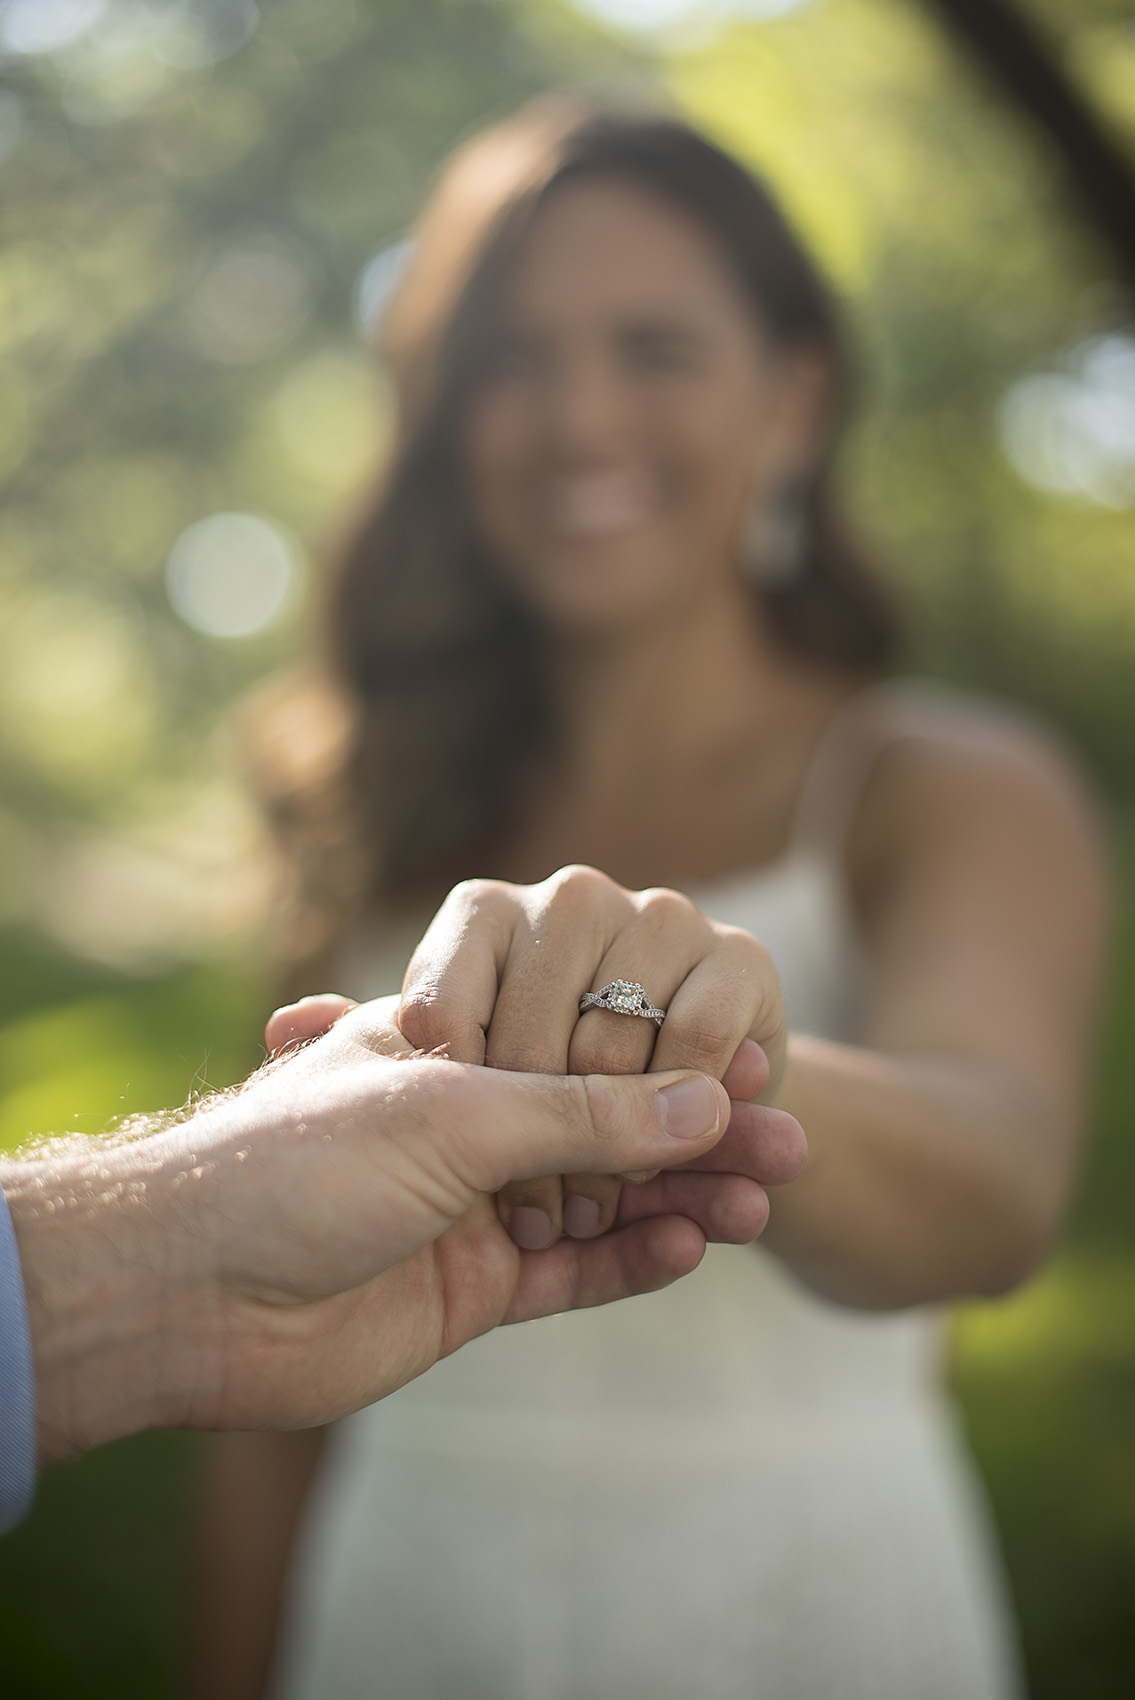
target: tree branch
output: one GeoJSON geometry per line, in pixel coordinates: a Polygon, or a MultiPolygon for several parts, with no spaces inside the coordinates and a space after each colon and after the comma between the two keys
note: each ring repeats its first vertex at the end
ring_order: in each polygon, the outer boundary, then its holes
{"type": "Polygon", "coordinates": [[[1047,135],[1064,165],[1082,211],[1110,245],[1127,280],[1135,287],[1135,169],[1095,112],[1066,75],[1034,23],[1010,0],[927,0],[950,32],[961,41],[1006,92],[1047,135]]]}

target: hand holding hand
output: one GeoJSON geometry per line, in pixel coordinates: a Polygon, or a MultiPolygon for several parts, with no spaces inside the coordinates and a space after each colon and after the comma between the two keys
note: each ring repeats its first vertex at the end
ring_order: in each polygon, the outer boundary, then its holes
{"type": "MultiPolygon", "coordinates": [[[[570,866],[538,885],[525,887],[487,879],[456,887],[435,917],[408,969],[396,1020],[409,1041],[424,1052],[438,1049],[456,1060],[542,1074],[634,1073],[696,1068],[724,1081],[731,1098],[745,1103],[746,1127],[767,1143],[768,1161],[755,1176],[770,1186],[794,1178],[803,1161],[803,1135],[789,1116],[747,1102],[776,1089],[784,1066],[786,1037],[779,981],[766,951],[749,933],[709,921],[688,898],[668,889],[628,892],[594,869],[570,866]],[[659,1030],[651,1019],[594,1008],[579,1013],[580,996],[617,980],[640,983],[667,1015],[659,1030]]],[[[531,1250],[553,1245],[563,1232],[580,1240],[595,1237],[673,1192],[673,1180],[628,1193],[616,1176],[577,1172],[558,1180],[517,1181],[502,1190],[497,1203],[515,1241],[531,1250]]]]}
{"type": "Polygon", "coordinates": [[[319,1424],[379,1398],[493,1325],[661,1287],[697,1265],[708,1234],[752,1237],[764,1197],[748,1173],[756,1161],[751,1130],[738,1129],[731,1153],[713,1157],[730,1112],[726,1092],[710,1078],[676,1070],[650,1078],[550,1078],[386,1054],[403,1041],[392,1024],[392,999],[350,1010],[323,1038],[261,1071],[243,1090],[207,1104],[184,1124],[118,1145],[83,1141],[5,1167],[2,1176],[24,1262],[37,1367],[41,1455],[49,1461],[145,1426],[296,1427],[319,1424]],[[613,1234],[536,1255],[515,1247],[500,1223],[491,1195],[510,1182],[558,1172],[603,1172],[688,1165],[691,1155],[707,1163],[702,1172],[679,1175],[613,1234]]]}

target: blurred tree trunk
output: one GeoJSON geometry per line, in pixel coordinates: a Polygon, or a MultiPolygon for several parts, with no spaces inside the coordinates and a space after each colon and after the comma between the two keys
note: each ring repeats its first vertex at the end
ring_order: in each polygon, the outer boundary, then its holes
{"type": "Polygon", "coordinates": [[[1110,245],[1129,284],[1135,289],[1135,169],[1065,72],[1034,22],[1011,0],[927,0],[950,32],[966,45],[997,83],[1044,131],[1062,159],[1081,210],[1110,245]]]}

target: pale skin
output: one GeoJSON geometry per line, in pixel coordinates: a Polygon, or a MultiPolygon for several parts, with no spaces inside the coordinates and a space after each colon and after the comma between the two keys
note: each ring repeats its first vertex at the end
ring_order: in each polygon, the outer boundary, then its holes
{"type": "MultiPolygon", "coordinates": [[[[565,916],[586,909],[599,948],[585,990],[622,974],[664,1006],[686,979],[691,906],[657,887],[687,888],[772,863],[784,852],[804,778],[820,736],[864,680],[794,658],[773,642],[737,569],[745,518],[816,459],[828,428],[827,364],[819,350],[774,350],[711,240],[686,214],[626,182],[572,185],[545,208],[516,266],[507,346],[465,423],[468,492],[485,547],[552,634],[557,753],[487,880],[469,889],[410,971],[402,1017],[412,1038],[508,1066],[673,1067],[667,1034],[642,1021],[593,1011],[574,1025],[566,989],[586,971],[565,916]],[[565,863],[593,871],[547,881],[565,863]]],[[[806,1126],[810,1156],[804,1174],[777,1196],[763,1242],[818,1293],[845,1304],[884,1309],[1006,1290],[1036,1267],[1053,1241],[1074,1175],[1108,900],[1098,831],[1075,770],[1045,737],[1007,717],[982,710],[909,727],[886,745],[865,786],[844,851],[845,876],[867,959],[861,1042],[848,1046],[776,1030],[775,966],[755,946],[746,961],[751,995],[719,1031],[713,1000],[686,1031],[710,1073],[723,1070],[742,1036],[761,1041],[773,1069],[761,1091],[806,1126]]],[[[600,1230],[630,1188],[582,1174],[503,1189],[500,1212],[544,1212],[551,1236],[600,1230]],[[568,1201],[599,1204],[599,1222],[568,1201]]],[[[261,1625],[216,1623],[216,1671],[236,1670],[258,1636],[263,1671],[268,1637],[261,1625]]],[[[317,1440],[276,1461],[273,1492],[300,1504],[317,1440]]],[[[266,1543],[248,1558],[270,1597],[285,1557],[266,1543]]],[[[211,1694],[260,1693],[254,1677],[211,1694]]],[[[520,1237],[540,1228],[528,1213],[520,1237]]]]}

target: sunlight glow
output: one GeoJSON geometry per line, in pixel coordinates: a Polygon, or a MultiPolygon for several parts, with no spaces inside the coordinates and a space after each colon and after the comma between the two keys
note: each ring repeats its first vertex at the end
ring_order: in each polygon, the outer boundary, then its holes
{"type": "Polygon", "coordinates": [[[216,513],[188,527],[173,546],[166,568],[167,591],[173,608],[189,626],[207,635],[224,638],[248,637],[265,629],[280,615],[298,579],[300,555],[295,541],[275,523],[245,512],[216,513]]]}
{"type": "Polygon", "coordinates": [[[106,0],[0,0],[0,47],[13,54],[34,55],[58,51],[78,40],[98,23],[106,9],[106,0]]]}
{"type": "Polygon", "coordinates": [[[998,425],[1003,448],[1020,476],[1038,489],[1057,494],[1083,497],[1106,507],[1121,508],[1135,505],[1135,336],[1112,334],[1091,339],[1072,350],[1062,370],[1029,374],[1013,385],[1000,405],[998,425]]]}
{"type": "Polygon", "coordinates": [[[757,21],[772,20],[808,4],[811,0],[576,0],[580,8],[605,21],[632,32],[649,33],[688,23],[712,23],[734,18],[757,21]]]}

